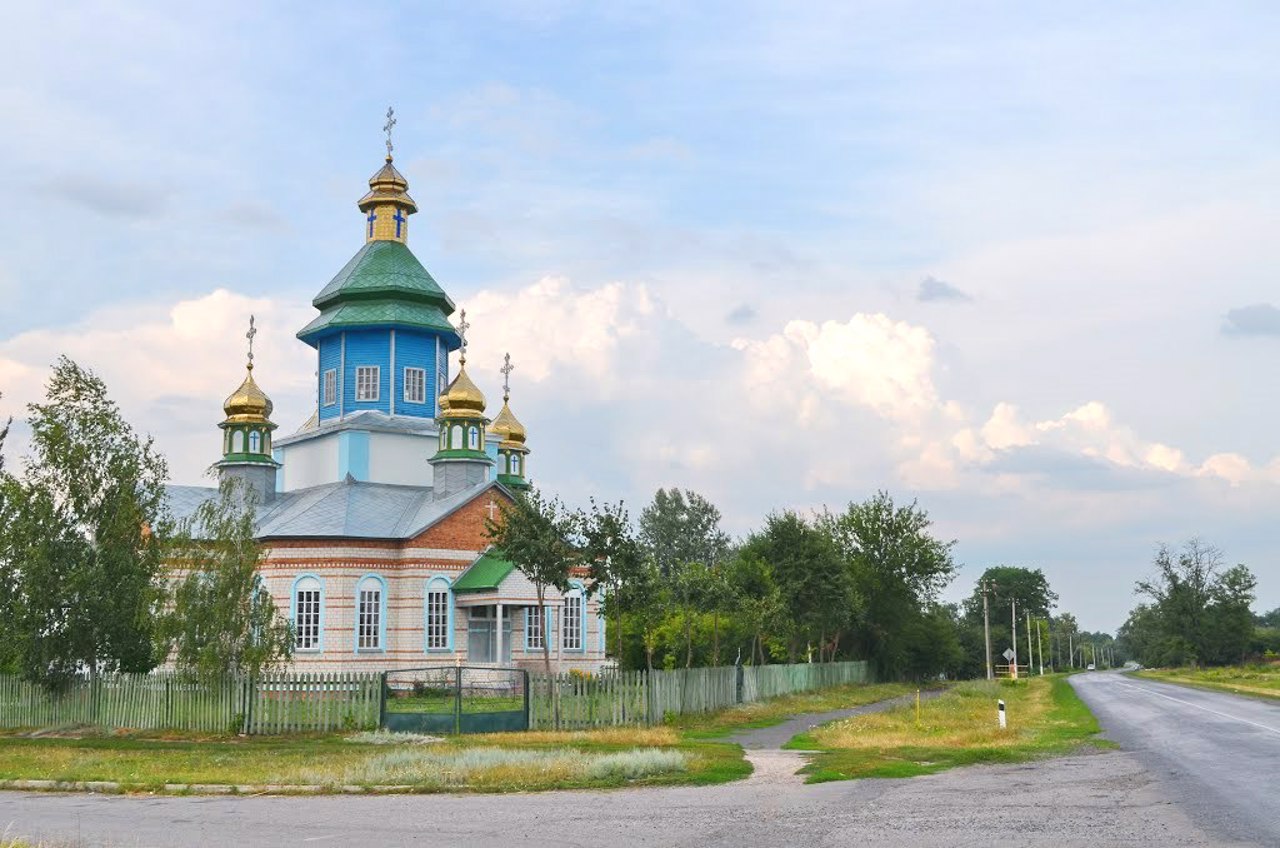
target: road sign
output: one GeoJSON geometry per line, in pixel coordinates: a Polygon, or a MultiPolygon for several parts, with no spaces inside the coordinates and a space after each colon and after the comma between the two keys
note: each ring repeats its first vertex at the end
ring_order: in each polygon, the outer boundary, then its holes
{"type": "Polygon", "coordinates": [[[1006,649],[1002,655],[1007,661],[1012,661],[1016,655],[1012,649],[1006,649]]]}

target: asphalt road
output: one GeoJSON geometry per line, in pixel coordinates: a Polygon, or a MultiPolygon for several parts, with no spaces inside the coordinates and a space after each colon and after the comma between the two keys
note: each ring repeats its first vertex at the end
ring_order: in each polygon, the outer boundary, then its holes
{"type": "Polygon", "coordinates": [[[1135,755],[1175,803],[1201,827],[1223,839],[1268,846],[1280,846],[1280,704],[1227,694],[1171,685],[1109,672],[1077,675],[1070,680],[1101,723],[1107,737],[1135,755]]]}
{"type": "Polygon", "coordinates": [[[909,780],[867,780],[806,786],[793,776],[799,754],[756,749],[748,752],[760,768],[749,780],[723,786],[507,795],[257,797],[139,797],[72,794],[0,793],[0,833],[47,839],[52,846],[144,848],[155,846],[481,846],[517,844],[524,848],[554,846],[678,846],[765,848],[783,845],[828,846],[880,845],[931,848],[1002,845],[1064,847],[1275,845],[1275,800],[1265,796],[1271,776],[1256,769],[1277,762],[1276,708],[1231,698],[1204,708],[1185,705],[1201,693],[1138,684],[1101,674],[1084,676],[1078,684],[1114,738],[1136,750],[1094,752],[1021,765],[961,769],[909,780]],[[1223,813],[1192,770],[1247,786],[1223,813]],[[1224,773],[1239,768],[1262,778],[1255,783],[1224,773]],[[1209,765],[1195,761],[1198,737],[1207,734],[1203,756],[1209,765]]]}

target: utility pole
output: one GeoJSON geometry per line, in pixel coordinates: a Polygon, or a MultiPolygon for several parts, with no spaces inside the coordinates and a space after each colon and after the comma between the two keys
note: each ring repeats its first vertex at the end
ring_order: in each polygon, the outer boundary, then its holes
{"type": "Polygon", "coordinates": [[[1075,667],[1075,660],[1073,640],[1073,633],[1069,633],[1068,636],[1069,645],[1068,658],[1068,664],[1073,670],[1075,667]]]}
{"type": "Polygon", "coordinates": [[[1041,639],[1041,629],[1039,625],[1039,621],[1037,621],[1036,634],[1036,640],[1039,659],[1039,672],[1042,677],[1044,673],[1044,666],[1043,647],[1041,639]]]}
{"type": "Polygon", "coordinates": [[[1018,642],[1016,628],[1017,623],[1016,616],[1016,599],[1011,597],[1011,636],[1012,650],[1014,655],[1012,660],[1011,673],[1012,679],[1016,680],[1018,675],[1017,671],[1018,667],[1017,646],[1018,642]]]}
{"type": "Polygon", "coordinates": [[[1030,612],[1026,611],[1026,629],[1028,648],[1027,647],[1028,665],[1028,676],[1030,676],[1031,668],[1035,659],[1034,649],[1032,648],[1031,635],[1031,619],[1030,612]]]}
{"type": "Polygon", "coordinates": [[[984,579],[981,583],[981,587],[983,598],[984,632],[987,680],[992,680],[994,676],[992,661],[992,654],[989,619],[989,601],[988,596],[993,584],[984,579]]]}

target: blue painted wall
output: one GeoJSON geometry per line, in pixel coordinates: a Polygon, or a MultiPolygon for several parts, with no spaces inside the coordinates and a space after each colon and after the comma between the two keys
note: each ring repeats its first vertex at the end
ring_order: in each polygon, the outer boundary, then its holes
{"type": "Polygon", "coordinates": [[[368,410],[392,414],[392,388],[394,384],[394,415],[431,419],[435,414],[436,399],[445,386],[441,381],[447,379],[447,350],[436,334],[402,329],[395,331],[395,361],[392,367],[391,328],[374,328],[333,333],[317,340],[319,366],[316,387],[320,421],[327,421],[348,414],[368,410]],[[379,367],[380,388],[378,401],[356,401],[356,369],[361,366],[379,367]],[[404,371],[406,367],[423,368],[426,378],[426,395],[423,403],[410,403],[404,400],[404,371]],[[324,373],[331,369],[337,371],[337,403],[324,405],[324,373]],[[437,362],[437,353],[446,359],[442,362],[437,362]]]}
{"type": "Polygon", "coordinates": [[[368,481],[370,460],[370,434],[365,431],[343,431],[338,434],[338,479],[344,479],[348,473],[357,481],[368,481]]]}
{"type": "Polygon", "coordinates": [[[340,411],[340,397],[341,385],[340,378],[337,388],[339,393],[334,404],[326,406],[323,402],[324,378],[325,371],[332,369],[336,371],[340,368],[341,352],[341,338],[338,333],[318,341],[318,352],[319,366],[317,376],[317,400],[320,420],[339,417],[340,411]]]}

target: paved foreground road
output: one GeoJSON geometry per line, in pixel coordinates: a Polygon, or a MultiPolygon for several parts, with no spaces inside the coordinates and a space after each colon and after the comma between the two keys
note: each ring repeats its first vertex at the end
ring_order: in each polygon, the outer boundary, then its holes
{"type": "Polygon", "coordinates": [[[1202,827],[1222,839],[1269,846],[1280,845],[1280,704],[1150,681],[1109,672],[1073,676],[1071,682],[1102,724],[1105,734],[1135,756],[1161,784],[1170,797],[1202,827]]]}

